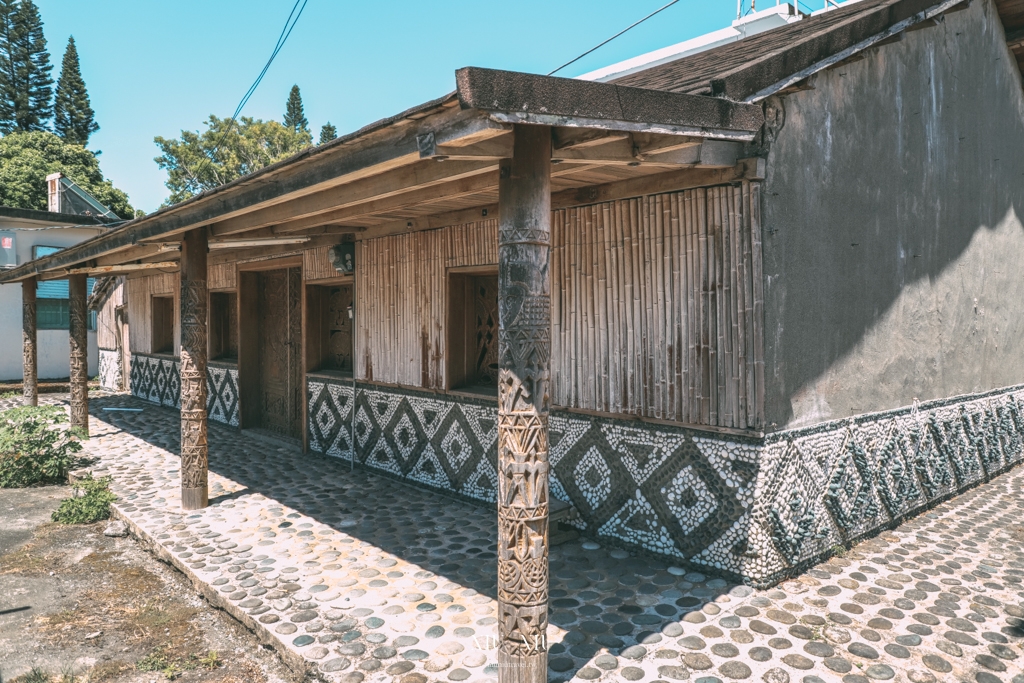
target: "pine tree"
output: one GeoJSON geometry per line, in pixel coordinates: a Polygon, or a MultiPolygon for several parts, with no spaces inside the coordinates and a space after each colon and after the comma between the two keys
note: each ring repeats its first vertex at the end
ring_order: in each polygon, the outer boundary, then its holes
{"type": "Polygon", "coordinates": [[[323,125],[320,132],[319,143],[321,145],[334,139],[337,137],[337,130],[335,126],[328,121],[325,125],[323,125]]]}
{"type": "Polygon", "coordinates": [[[14,72],[12,57],[13,29],[13,18],[17,8],[16,0],[0,0],[0,132],[8,132],[14,128],[14,96],[13,91],[16,80],[14,72]]]}
{"type": "Polygon", "coordinates": [[[288,98],[283,122],[285,126],[296,133],[303,132],[308,132],[308,122],[304,115],[303,105],[298,85],[293,85],[288,98]]]}
{"type": "Polygon", "coordinates": [[[61,72],[57,83],[54,110],[54,131],[67,142],[86,146],[90,135],[100,128],[94,120],[94,115],[84,81],[81,75],[79,60],[73,35],[69,40],[62,62],[61,72]]]}
{"type": "MultiPolygon", "coordinates": [[[[5,59],[0,108],[0,131],[7,132],[14,130],[26,132],[45,130],[48,122],[53,117],[51,66],[45,40],[42,21],[37,6],[30,0],[22,0],[9,16],[8,35],[0,37],[3,42],[0,52],[5,59]]],[[[8,0],[0,10],[0,16],[15,3],[8,0]]]]}

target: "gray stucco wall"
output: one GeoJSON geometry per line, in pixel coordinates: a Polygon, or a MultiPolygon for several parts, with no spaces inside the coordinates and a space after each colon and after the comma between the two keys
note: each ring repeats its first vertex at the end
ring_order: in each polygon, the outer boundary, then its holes
{"type": "Polygon", "coordinates": [[[1024,153],[1024,103],[1018,70],[1010,54],[992,0],[974,0],[967,10],[949,15],[937,26],[905,34],[902,41],[866,51],[863,60],[816,75],[812,88],[770,102],[784,111],[783,124],[768,134],[770,149],[765,189],[764,226],[767,422],[770,430],[796,427],[941,398],[1024,383],[1024,153]]]}

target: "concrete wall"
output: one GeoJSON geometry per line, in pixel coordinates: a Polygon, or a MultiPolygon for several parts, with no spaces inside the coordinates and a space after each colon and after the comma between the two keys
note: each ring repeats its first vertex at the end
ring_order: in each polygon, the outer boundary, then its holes
{"type": "Polygon", "coordinates": [[[1008,49],[992,0],[976,0],[967,10],[947,15],[940,25],[905,34],[902,41],[866,51],[863,60],[821,73],[812,80],[813,89],[771,100],[768,115],[781,114],[767,135],[770,144],[764,208],[767,422],[769,430],[800,426],[952,396],[1024,383],[1024,230],[1021,223],[1024,198],[1024,112],[1020,73],[1008,49]]]}
{"type": "MultiPolygon", "coordinates": [[[[0,284],[0,380],[20,380],[22,376],[22,304],[20,283],[0,284]]],[[[51,228],[41,229],[38,224],[5,219],[0,224],[0,230],[16,230],[16,247],[19,264],[32,260],[32,245],[64,247],[76,244],[96,235],[102,228],[51,228]]],[[[70,365],[68,332],[64,330],[39,330],[37,334],[38,352],[38,378],[43,379],[68,378],[70,365]]],[[[89,352],[89,375],[94,376],[98,371],[98,355],[95,332],[91,330],[88,334],[89,352]]]]}

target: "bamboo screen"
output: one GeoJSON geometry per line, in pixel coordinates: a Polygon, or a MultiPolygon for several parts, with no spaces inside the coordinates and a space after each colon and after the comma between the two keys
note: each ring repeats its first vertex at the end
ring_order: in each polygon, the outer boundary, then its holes
{"type": "Polygon", "coordinates": [[[357,323],[357,376],[382,382],[440,389],[445,387],[445,311],[448,267],[497,264],[497,221],[493,220],[360,242],[357,257],[356,310],[362,314],[362,323],[357,323]]]}
{"type": "Polygon", "coordinates": [[[611,413],[623,413],[687,423],[739,428],[761,427],[763,411],[762,303],[757,186],[747,184],[663,194],[558,211],[553,215],[552,284],[552,400],[555,405],[611,413]]]}
{"type": "MultiPolygon", "coordinates": [[[[552,401],[555,406],[733,428],[761,427],[763,419],[762,295],[758,185],[742,185],[690,190],[554,211],[552,229],[552,401]]],[[[432,231],[373,239],[359,243],[356,292],[359,317],[356,361],[358,376],[382,382],[437,389],[445,388],[445,334],[448,268],[497,264],[497,222],[489,220],[432,231]]]]}

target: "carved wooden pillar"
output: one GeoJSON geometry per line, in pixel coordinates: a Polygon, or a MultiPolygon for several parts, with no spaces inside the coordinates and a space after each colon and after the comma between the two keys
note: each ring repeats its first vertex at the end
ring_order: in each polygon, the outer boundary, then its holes
{"type": "Polygon", "coordinates": [[[22,281],[23,323],[23,388],[24,406],[38,406],[37,339],[37,312],[36,295],[37,279],[33,277],[22,281]]]}
{"type": "Polygon", "coordinates": [[[186,233],[181,245],[180,282],[180,314],[181,336],[180,368],[181,440],[181,482],[182,508],[188,510],[200,509],[208,506],[207,382],[207,260],[208,242],[205,228],[199,228],[186,233]]]}
{"type": "Polygon", "coordinates": [[[541,683],[547,680],[548,548],[549,480],[548,443],[550,328],[550,180],[551,132],[549,127],[516,125],[512,160],[502,161],[499,185],[499,287],[498,518],[499,682],[541,683]]]}
{"type": "Polygon", "coordinates": [[[88,392],[87,279],[85,274],[77,274],[68,276],[69,295],[70,382],[71,418],[71,427],[78,427],[88,436],[89,423],[88,392]]]}

